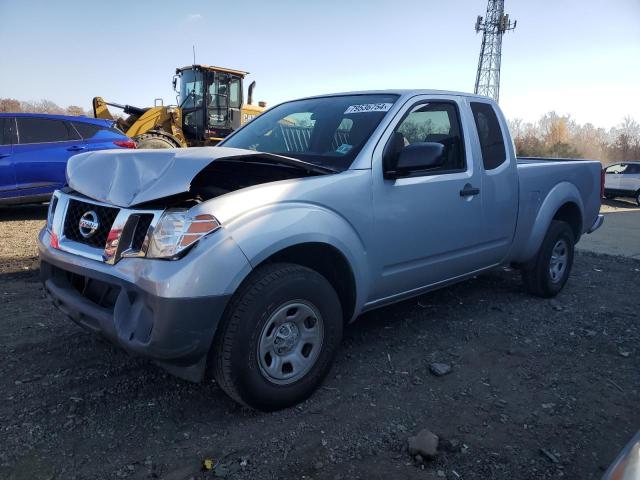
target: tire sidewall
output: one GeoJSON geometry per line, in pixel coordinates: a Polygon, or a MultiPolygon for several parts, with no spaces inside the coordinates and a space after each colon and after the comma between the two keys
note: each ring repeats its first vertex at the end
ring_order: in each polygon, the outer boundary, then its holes
{"type": "Polygon", "coordinates": [[[541,257],[538,263],[538,273],[539,277],[542,281],[541,287],[546,296],[555,296],[560,292],[566,283],[571,272],[574,256],[574,247],[575,241],[573,233],[569,225],[564,222],[558,222],[554,221],[551,225],[545,237],[541,251],[541,257]],[[553,282],[549,270],[551,258],[554,246],[561,239],[565,240],[568,249],[567,264],[561,279],[557,282],[553,282]]]}
{"type": "Polygon", "coordinates": [[[242,312],[238,328],[234,335],[231,358],[231,375],[238,393],[246,403],[253,407],[265,410],[281,408],[300,402],[310,395],[327,374],[341,341],[343,320],[339,299],[334,290],[326,279],[312,270],[301,268],[292,273],[270,284],[268,288],[253,298],[242,312]],[[273,312],[291,300],[303,300],[313,305],[319,312],[323,320],[324,334],[321,351],[314,365],[305,376],[293,383],[286,385],[279,385],[271,382],[262,374],[258,361],[258,343],[263,327],[273,312]]]}

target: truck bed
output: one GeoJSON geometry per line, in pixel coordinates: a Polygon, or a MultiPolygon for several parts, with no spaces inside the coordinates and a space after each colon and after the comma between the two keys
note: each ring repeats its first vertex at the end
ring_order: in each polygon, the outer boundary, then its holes
{"type": "Polygon", "coordinates": [[[577,236],[587,232],[597,218],[600,207],[601,170],[603,165],[598,161],[575,159],[568,159],[521,157],[516,159],[519,185],[519,202],[518,219],[511,258],[516,262],[528,261],[535,251],[534,246],[539,244],[543,231],[538,231],[540,225],[547,226],[554,212],[550,211],[547,206],[553,204],[554,197],[563,197],[571,200],[582,213],[583,222],[577,236]]]}

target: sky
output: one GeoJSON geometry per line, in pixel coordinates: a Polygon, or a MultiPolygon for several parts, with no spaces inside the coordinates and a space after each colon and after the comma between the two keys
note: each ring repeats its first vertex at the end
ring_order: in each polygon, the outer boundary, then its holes
{"type": "MultiPolygon", "coordinates": [[[[257,81],[255,98],[271,105],[296,97],[342,91],[396,88],[429,88],[473,92],[481,38],[473,29],[477,15],[485,15],[486,0],[255,0],[214,1],[114,0],[0,0],[0,96],[26,100],[49,99],[62,106],[73,104],[89,109],[94,95],[111,101],[139,106],[152,106],[155,98],[163,98],[166,105],[176,103],[171,81],[175,68],[193,63],[192,46],[196,48],[196,62],[250,71],[249,81],[257,81]]],[[[534,121],[549,110],[571,115],[577,122],[610,128],[629,115],[640,121],[640,0],[505,0],[505,12],[518,22],[516,30],[503,36],[500,104],[508,117],[534,121]]]]}

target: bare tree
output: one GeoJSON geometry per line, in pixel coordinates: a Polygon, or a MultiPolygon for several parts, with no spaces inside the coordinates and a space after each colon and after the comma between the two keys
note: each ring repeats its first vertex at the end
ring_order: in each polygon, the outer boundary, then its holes
{"type": "Polygon", "coordinates": [[[66,108],[66,112],[64,112],[68,115],[75,116],[87,116],[85,110],[80,107],[75,105],[71,105],[66,108]]]}
{"type": "Polygon", "coordinates": [[[5,113],[14,113],[22,111],[20,103],[18,100],[9,98],[0,98],[0,112],[5,113]]]}

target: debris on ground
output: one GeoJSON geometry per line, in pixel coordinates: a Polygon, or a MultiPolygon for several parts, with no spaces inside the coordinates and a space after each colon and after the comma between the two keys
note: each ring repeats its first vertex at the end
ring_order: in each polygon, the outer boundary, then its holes
{"type": "Polygon", "coordinates": [[[423,429],[416,435],[408,438],[408,450],[410,455],[414,456],[419,455],[425,459],[432,459],[437,456],[438,452],[439,437],[427,429],[423,429]]]}
{"type": "Polygon", "coordinates": [[[432,363],[429,365],[429,369],[432,374],[436,376],[442,376],[447,374],[450,373],[452,369],[450,365],[443,363],[432,363]]]}

